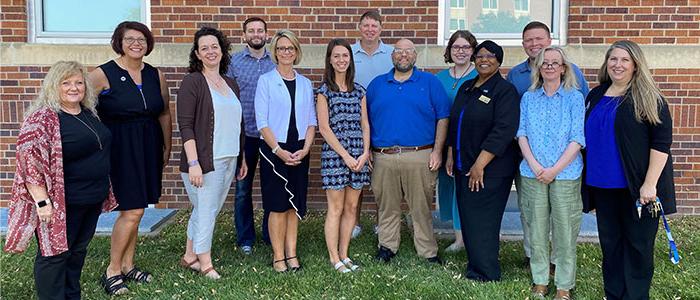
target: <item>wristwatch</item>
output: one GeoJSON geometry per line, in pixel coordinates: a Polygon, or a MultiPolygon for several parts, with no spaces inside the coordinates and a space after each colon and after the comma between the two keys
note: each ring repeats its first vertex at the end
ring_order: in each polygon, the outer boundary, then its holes
{"type": "Polygon", "coordinates": [[[50,199],[48,198],[35,202],[35,205],[39,208],[45,207],[46,206],[50,203],[50,199]]]}
{"type": "Polygon", "coordinates": [[[271,151],[273,154],[277,154],[276,153],[280,148],[280,146],[278,145],[271,151]]]}

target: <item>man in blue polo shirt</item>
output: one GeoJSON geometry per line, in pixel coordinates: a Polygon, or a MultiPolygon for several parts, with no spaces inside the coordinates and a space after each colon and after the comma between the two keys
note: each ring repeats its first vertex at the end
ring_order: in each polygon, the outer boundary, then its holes
{"type": "Polygon", "coordinates": [[[431,208],[438,169],[442,162],[442,152],[446,135],[450,106],[450,102],[439,80],[432,74],[420,71],[415,66],[417,53],[413,43],[407,39],[401,39],[396,44],[392,53],[393,69],[387,73],[377,77],[368,85],[367,98],[374,166],[371,186],[378,204],[378,226],[379,250],[376,258],[387,263],[398,251],[400,240],[401,214],[401,199],[406,199],[410,210],[414,233],[414,243],[417,254],[432,263],[443,263],[438,256],[438,247],[433,233],[431,208]]]}
{"type": "MultiPolygon", "coordinates": [[[[232,54],[227,76],[235,78],[240,88],[240,97],[244,119],[245,139],[244,153],[249,172],[245,178],[237,181],[236,186],[234,219],[237,235],[237,244],[245,255],[251,255],[255,238],[255,233],[252,198],[252,190],[255,171],[259,158],[259,152],[260,134],[257,129],[255,117],[254,101],[257,84],[259,76],[274,69],[275,65],[272,61],[270,54],[265,47],[268,36],[266,23],[262,18],[252,17],[243,22],[243,40],[247,45],[239,52],[232,54]]],[[[267,228],[267,217],[269,212],[264,212],[262,224],[262,230],[263,240],[269,244],[269,236],[267,228]]]]}

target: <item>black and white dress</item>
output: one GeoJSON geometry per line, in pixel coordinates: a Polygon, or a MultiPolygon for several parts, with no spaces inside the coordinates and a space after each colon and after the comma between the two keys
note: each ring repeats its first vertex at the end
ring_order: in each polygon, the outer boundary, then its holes
{"type": "MultiPolygon", "coordinates": [[[[328,104],[329,123],[332,131],[340,143],[352,157],[357,158],[363,153],[364,147],[361,123],[361,101],[367,92],[359,83],[354,83],[354,89],[350,92],[332,92],[325,83],[317,90],[317,94],[321,94],[326,97],[328,104]]],[[[322,146],[321,161],[322,188],[338,190],[349,186],[354,189],[361,189],[365,185],[370,185],[370,172],[367,164],[358,172],[352,172],[347,166],[344,161],[331,147],[328,143],[324,142],[322,146]]]]}

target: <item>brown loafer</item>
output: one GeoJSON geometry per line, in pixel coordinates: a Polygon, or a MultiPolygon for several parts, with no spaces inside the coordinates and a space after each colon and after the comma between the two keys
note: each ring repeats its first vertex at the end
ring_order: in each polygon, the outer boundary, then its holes
{"type": "Polygon", "coordinates": [[[572,300],[570,291],[566,290],[560,290],[558,289],[556,294],[553,300],[572,300]]]}
{"type": "Polygon", "coordinates": [[[547,295],[548,291],[548,290],[547,286],[543,285],[533,285],[531,288],[531,292],[533,297],[538,299],[542,299],[547,295]]]}

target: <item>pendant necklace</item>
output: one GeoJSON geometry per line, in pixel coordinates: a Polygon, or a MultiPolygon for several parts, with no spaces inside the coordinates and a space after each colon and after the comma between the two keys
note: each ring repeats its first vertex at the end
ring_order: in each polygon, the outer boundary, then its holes
{"type": "Polygon", "coordinates": [[[455,80],[452,86],[452,89],[455,89],[460,80],[463,78],[472,67],[471,63],[468,68],[457,78],[456,75],[456,69],[457,68],[453,67],[453,72],[455,76],[455,80]]]}
{"type": "Polygon", "coordinates": [[[96,131],[84,121],[77,117],[77,116],[67,112],[66,113],[74,118],[80,122],[92,132],[95,136],[99,146],[100,151],[101,150],[103,150],[103,146],[100,138],[96,131]]]}

